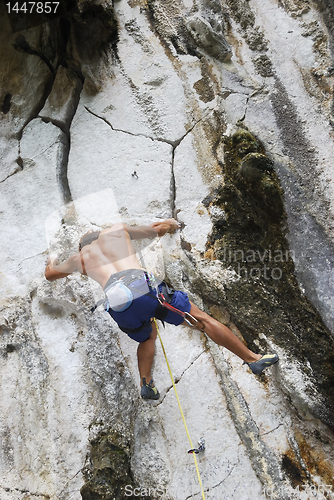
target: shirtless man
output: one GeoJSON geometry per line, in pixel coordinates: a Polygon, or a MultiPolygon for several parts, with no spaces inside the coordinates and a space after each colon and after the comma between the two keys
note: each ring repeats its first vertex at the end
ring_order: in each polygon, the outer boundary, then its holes
{"type": "MultiPolygon", "coordinates": [[[[45,270],[45,277],[50,281],[63,278],[76,271],[88,276],[98,282],[106,293],[108,312],[122,330],[139,343],[137,351],[138,365],[141,382],[141,396],[145,399],[159,399],[159,393],[153,383],[151,371],[155,350],[155,342],[157,335],[156,327],[151,321],[154,316],[174,325],[187,324],[182,316],[171,310],[166,310],[161,318],[157,312],[156,286],[162,283],[144,270],[139,263],[132,240],[137,239],[160,237],[169,232],[173,232],[180,226],[175,219],[169,219],[143,227],[134,226],[118,223],[107,229],[100,231],[86,233],[80,240],[78,253],[74,253],[62,264],[57,264],[55,258],[49,258],[45,270]]],[[[248,364],[254,374],[260,374],[266,367],[278,362],[277,354],[256,354],[248,349],[228,328],[201,310],[189,300],[184,292],[174,291],[169,300],[170,304],[177,309],[191,315],[197,322],[194,327],[204,332],[216,343],[228,349],[248,364]]]]}

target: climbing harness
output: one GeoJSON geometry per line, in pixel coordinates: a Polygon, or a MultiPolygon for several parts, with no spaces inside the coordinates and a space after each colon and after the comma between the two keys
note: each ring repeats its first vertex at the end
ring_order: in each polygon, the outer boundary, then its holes
{"type": "Polygon", "coordinates": [[[192,453],[193,456],[199,483],[203,500],[206,500],[202,482],[197,461],[196,454],[205,449],[203,437],[199,442],[200,447],[198,449],[194,449],[185,419],[184,415],[179,398],[174,380],[170,366],[168,361],[167,356],[161,336],[159,330],[155,317],[153,321],[154,322],[157,332],[161,345],[163,351],[167,366],[170,376],[177,400],[181,415],[184,425],[188,438],[191,448],[188,453],[192,453]]]}
{"type": "MultiPolygon", "coordinates": [[[[150,295],[158,301],[159,303],[155,312],[155,317],[163,322],[166,317],[169,310],[183,317],[184,320],[191,326],[196,326],[198,322],[190,313],[182,311],[174,307],[169,303],[174,292],[164,281],[158,284],[154,275],[145,271],[140,271],[139,275],[137,269],[133,276],[129,275],[118,279],[113,280],[105,286],[105,291],[117,282],[123,282],[126,287],[130,283],[132,278],[138,278],[144,276],[148,286],[150,295]],[[161,285],[161,292],[159,289],[159,285],[161,285]]],[[[100,300],[91,308],[91,312],[94,312],[100,305],[104,304],[106,312],[109,308],[109,302],[106,298],[100,300]]],[[[143,327],[141,326],[136,330],[138,331],[143,327]]],[[[116,273],[121,275],[124,273],[116,273]]],[[[131,289],[135,292],[135,288],[131,289]]],[[[131,305],[130,302],[126,303],[131,305]]]]}

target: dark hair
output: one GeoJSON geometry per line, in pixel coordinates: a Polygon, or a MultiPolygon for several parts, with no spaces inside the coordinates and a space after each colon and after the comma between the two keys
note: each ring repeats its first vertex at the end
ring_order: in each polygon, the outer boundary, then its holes
{"type": "Polygon", "coordinates": [[[100,235],[100,231],[89,231],[83,235],[80,240],[79,245],[79,251],[81,251],[84,246],[91,244],[94,240],[98,239],[99,235],[100,235]]]}

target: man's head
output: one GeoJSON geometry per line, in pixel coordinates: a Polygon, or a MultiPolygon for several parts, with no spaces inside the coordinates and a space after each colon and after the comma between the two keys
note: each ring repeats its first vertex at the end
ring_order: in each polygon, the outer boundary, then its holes
{"type": "Polygon", "coordinates": [[[81,251],[84,246],[91,244],[94,240],[98,239],[99,235],[100,235],[100,231],[96,231],[90,230],[92,231],[89,231],[82,236],[79,243],[79,251],[81,251]]]}

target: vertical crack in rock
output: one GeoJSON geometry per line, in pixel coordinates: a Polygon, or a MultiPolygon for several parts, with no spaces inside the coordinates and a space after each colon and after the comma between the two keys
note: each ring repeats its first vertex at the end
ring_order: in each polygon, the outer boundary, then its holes
{"type": "Polygon", "coordinates": [[[200,122],[205,119],[206,116],[195,122],[190,128],[182,137],[175,141],[171,143],[173,147],[172,151],[171,172],[171,181],[170,185],[171,199],[171,212],[173,217],[177,220],[176,197],[176,190],[177,192],[175,173],[175,155],[176,149],[187,136],[195,127],[200,122]]]}
{"type": "Polygon", "coordinates": [[[73,201],[68,180],[68,162],[71,142],[70,131],[71,124],[77,110],[83,85],[82,79],[77,76],[76,72],[64,68],[60,66],[53,86],[44,107],[40,112],[41,119],[46,123],[50,122],[61,130],[59,146],[57,156],[56,175],[62,200],[65,205],[73,201]],[[63,110],[58,103],[64,101],[63,110]],[[68,92],[64,93],[64,87],[68,92]]]}
{"type": "Polygon", "coordinates": [[[193,130],[196,126],[207,118],[209,114],[214,111],[210,110],[202,117],[196,121],[194,123],[177,141],[170,142],[173,147],[172,151],[171,172],[171,189],[170,187],[171,195],[171,212],[176,220],[177,219],[176,198],[176,192],[177,190],[174,165],[175,167],[175,155],[176,149],[181,143],[193,130]]]}
{"type": "Polygon", "coordinates": [[[241,124],[246,118],[250,96],[247,96],[246,100],[244,113],[241,119],[237,121],[237,124],[241,124]]]}
{"type": "Polygon", "coordinates": [[[43,108],[38,115],[44,122],[48,123],[50,122],[62,130],[65,134],[69,135],[71,124],[77,110],[81,94],[85,80],[81,72],[74,71],[73,69],[60,65],[58,68],[57,74],[50,93],[43,108]]]}
{"type": "Polygon", "coordinates": [[[12,95],[9,93],[7,93],[3,99],[3,103],[1,109],[1,111],[4,115],[8,113],[10,109],[11,105],[11,101],[12,95]]]}
{"type": "Polygon", "coordinates": [[[226,398],[227,404],[235,426],[241,440],[245,446],[254,470],[262,484],[272,489],[272,494],[271,498],[278,500],[289,500],[288,486],[284,482],[284,476],[278,458],[268,446],[260,439],[259,430],[250,413],[246,403],[237,386],[230,377],[227,363],[223,360],[223,356],[218,346],[209,340],[210,350],[215,365],[221,380],[221,386],[226,398]]]}
{"type": "Polygon", "coordinates": [[[57,154],[57,159],[56,174],[60,192],[62,198],[65,205],[73,200],[70,190],[67,173],[68,167],[68,161],[70,149],[70,135],[63,132],[62,131],[60,141],[60,145],[57,154]]]}
{"type": "Polygon", "coordinates": [[[204,114],[204,116],[194,122],[192,126],[177,140],[172,143],[173,148],[172,152],[171,173],[171,211],[175,219],[177,219],[177,215],[178,211],[176,207],[176,202],[177,188],[175,174],[175,155],[177,147],[181,144],[184,139],[191,133],[198,124],[206,120],[209,115],[214,112],[214,110],[210,110],[204,114]]]}

